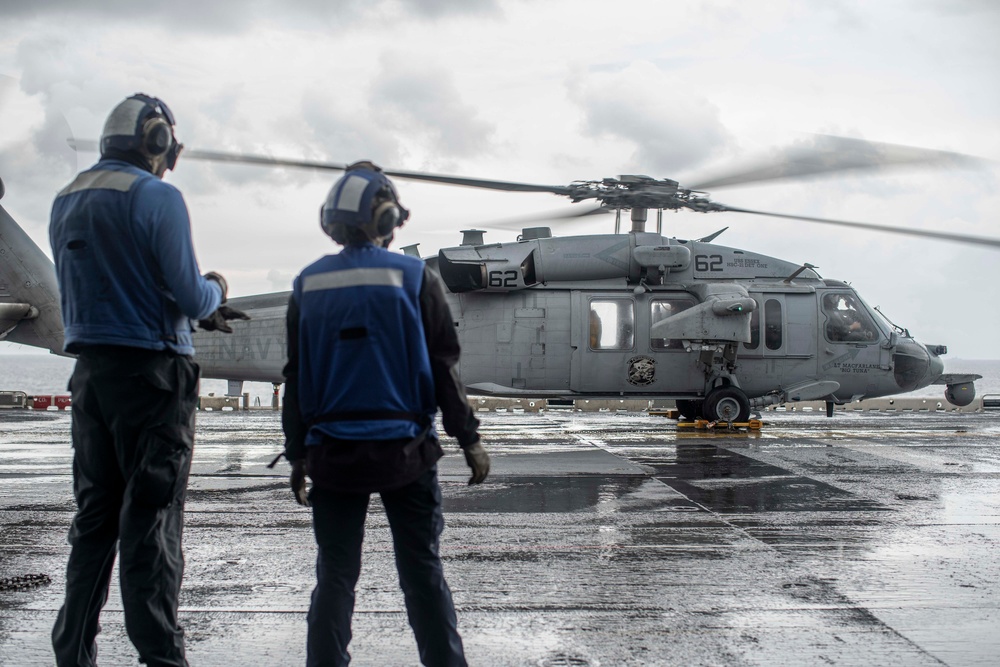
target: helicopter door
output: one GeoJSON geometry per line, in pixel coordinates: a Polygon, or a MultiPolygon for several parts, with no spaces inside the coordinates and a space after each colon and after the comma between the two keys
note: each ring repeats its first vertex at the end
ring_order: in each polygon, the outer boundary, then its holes
{"type": "Polygon", "coordinates": [[[745,391],[752,395],[764,393],[813,376],[815,372],[815,342],[816,322],[815,295],[811,293],[751,293],[757,305],[750,318],[751,340],[740,344],[738,355],[740,380],[745,391]]]}
{"type": "Polygon", "coordinates": [[[634,298],[611,294],[605,295],[576,292],[573,301],[573,332],[571,339],[573,348],[570,389],[581,393],[618,393],[636,391],[637,387],[626,380],[629,360],[636,356],[636,304],[634,298]]]}
{"type": "Polygon", "coordinates": [[[751,341],[740,344],[739,357],[743,359],[762,357],[775,357],[808,358],[814,356],[815,351],[814,334],[816,327],[816,318],[814,304],[815,296],[811,293],[751,293],[757,305],[751,315],[750,327],[751,341]]]}
{"type": "Polygon", "coordinates": [[[820,370],[842,384],[837,397],[844,399],[876,392],[879,388],[879,378],[891,368],[889,351],[882,346],[885,336],[877,326],[867,307],[853,291],[847,288],[824,292],[820,301],[820,347],[823,351],[820,360],[820,370]]]}

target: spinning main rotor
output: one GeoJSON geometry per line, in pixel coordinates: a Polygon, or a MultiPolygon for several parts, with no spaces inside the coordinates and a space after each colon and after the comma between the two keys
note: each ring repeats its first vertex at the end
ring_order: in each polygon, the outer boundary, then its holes
{"type": "MultiPolygon", "coordinates": [[[[957,153],[823,135],[818,135],[812,145],[787,149],[773,158],[751,164],[688,187],[681,187],[678,181],[639,175],[624,175],[614,178],[575,181],[564,186],[493,180],[411,171],[385,169],[383,173],[394,178],[511,192],[550,193],[567,197],[575,203],[593,199],[599,206],[520,220],[526,222],[534,220],[572,219],[596,214],[631,210],[633,221],[645,221],[647,209],[664,210],[687,209],[701,213],[732,212],[774,217],[1000,248],[1000,239],[946,232],[911,229],[877,224],[754,210],[730,206],[709,199],[707,190],[746,184],[799,179],[822,174],[849,171],[869,171],[912,166],[957,167],[982,167],[991,161],[957,153]]],[[[341,171],[348,167],[345,163],[277,158],[268,156],[193,149],[184,151],[183,157],[207,161],[341,171]]],[[[78,150],[97,150],[97,142],[69,139],[70,145],[78,150]]]]}

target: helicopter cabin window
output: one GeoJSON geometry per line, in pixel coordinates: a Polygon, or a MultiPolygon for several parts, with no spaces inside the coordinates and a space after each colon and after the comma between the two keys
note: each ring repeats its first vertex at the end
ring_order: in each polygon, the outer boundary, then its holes
{"type": "Polygon", "coordinates": [[[760,342],[760,313],[759,302],[754,302],[757,304],[751,313],[750,322],[750,341],[743,343],[744,348],[750,350],[755,350],[759,348],[760,342]]]}
{"type": "MultiPolygon", "coordinates": [[[[658,299],[651,302],[651,311],[650,326],[697,305],[694,299],[683,297],[679,298],[658,299]]],[[[650,337],[650,347],[655,350],[684,350],[683,340],[678,339],[654,338],[650,337]]]]}
{"type": "Polygon", "coordinates": [[[823,310],[827,320],[825,329],[827,338],[831,341],[838,342],[869,342],[877,339],[877,329],[870,315],[851,293],[843,292],[826,293],[823,298],[823,310]]]}
{"type": "Polygon", "coordinates": [[[628,350],[633,348],[635,333],[635,318],[633,302],[629,299],[609,299],[590,301],[589,330],[590,348],[596,350],[628,350]]]}
{"type": "Polygon", "coordinates": [[[773,299],[768,299],[765,303],[764,311],[765,333],[765,345],[768,350],[777,350],[781,348],[783,340],[782,305],[779,300],[773,299]]]}

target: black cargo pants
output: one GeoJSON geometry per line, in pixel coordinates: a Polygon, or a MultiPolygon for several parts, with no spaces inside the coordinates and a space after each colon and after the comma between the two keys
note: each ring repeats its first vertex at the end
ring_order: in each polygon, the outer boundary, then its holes
{"type": "MultiPolygon", "coordinates": [[[[450,589],[445,579],[439,553],[440,537],[445,527],[436,465],[413,482],[399,489],[380,492],[392,535],[397,570],[409,621],[416,638],[421,664],[431,667],[467,667],[463,644],[457,629],[457,618],[450,589]]],[[[340,667],[351,662],[348,647],[352,637],[351,625],[355,600],[355,588],[360,575],[365,521],[370,498],[369,493],[339,493],[314,485],[310,494],[314,531],[318,546],[317,581],[307,618],[307,667],[340,667]]]]}
{"type": "Polygon", "coordinates": [[[191,463],[199,368],[189,357],[118,346],[93,346],[81,351],[70,384],[72,396],[73,487],[78,509],[69,532],[70,553],[66,578],[66,597],[51,634],[57,665],[91,666],[96,662],[99,614],[106,601],[116,553],[120,545],[120,584],[127,633],[146,665],[186,666],[182,631],[176,616],[184,562],[181,547],[184,497],[191,463]]]}

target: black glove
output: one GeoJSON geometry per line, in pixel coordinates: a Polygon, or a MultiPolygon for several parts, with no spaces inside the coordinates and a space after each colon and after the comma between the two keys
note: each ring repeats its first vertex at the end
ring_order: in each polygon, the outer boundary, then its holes
{"type": "Polygon", "coordinates": [[[486,478],[490,469],[490,457],[482,445],[480,440],[462,449],[468,465],[472,471],[472,475],[468,483],[470,485],[482,483],[486,478]]]}
{"type": "Polygon", "coordinates": [[[222,305],[206,319],[199,320],[198,324],[200,328],[206,331],[220,331],[224,333],[233,333],[233,329],[227,324],[228,320],[238,319],[243,320],[250,320],[251,318],[243,312],[228,306],[222,305]]]}
{"type": "Polygon", "coordinates": [[[214,271],[206,273],[203,277],[206,279],[214,281],[221,287],[222,297],[221,303],[225,303],[227,299],[228,289],[228,283],[222,275],[214,271]]]}
{"type": "Polygon", "coordinates": [[[304,506],[310,505],[306,488],[306,463],[305,459],[300,459],[291,462],[292,469],[290,475],[290,486],[297,503],[304,506]]]}

